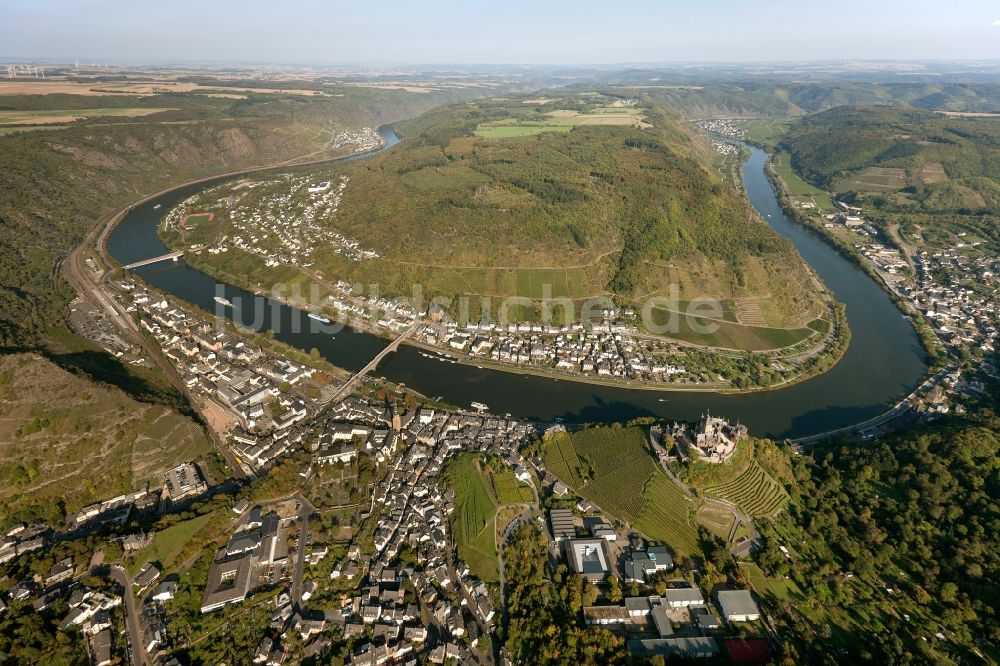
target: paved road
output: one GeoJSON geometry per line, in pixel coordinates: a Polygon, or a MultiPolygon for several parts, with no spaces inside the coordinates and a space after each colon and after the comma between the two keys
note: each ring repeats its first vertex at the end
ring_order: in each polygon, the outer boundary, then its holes
{"type": "MultiPolygon", "coordinates": [[[[63,264],[63,271],[68,280],[79,293],[107,312],[110,320],[114,323],[127,340],[144,350],[146,354],[160,369],[177,390],[182,394],[204,423],[208,423],[207,419],[200,413],[199,402],[192,394],[172,363],[164,357],[159,346],[153,343],[140,332],[128,314],[107,294],[99,281],[100,277],[87,267],[84,261],[86,250],[91,245],[86,241],[69,255],[63,264]]],[[[246,479],[248,475],[244,467],[240,464],[224,439],[210,427],[205,427],[217,448],[226,460],[235,476],[240,479],[246,479]]]]}
{"type": "Polygon", "coordinates": [[[798,439],[792,441],[799,447],[803,447],[823,441],[835,435],[862,431],[882,426],[912,409],[910,400],[924,391],[935,385],[948,374],[954,371],[954,367],[949,366],[941,370],[924,380],[920,385],[888,411],[866,421],[827,432],[798,439]]]}
{"type": "Polygon", "coordinates": [[[144,666],[148,663],[148,659],[143,641],[136,601],[132,589],[132,584],[125,569],[119,564],[104,565],[94,570],[95,575],[111,578],[123,588],[123,596],[125,604],[125,617],[130,646],[131,657],[133,666],[144,666]]]}
{"type": "Polygon", "coordinates": [[[294,572],[292,582],[292,603],[295,608],[300,609],[301,605],[302,583],[307,549],[310,540],[309,525],[309,516],[315,512],[315,508],[300,492],[292,496],[299,504],[299,510],[297,518],[300,527],[294,572]]]}

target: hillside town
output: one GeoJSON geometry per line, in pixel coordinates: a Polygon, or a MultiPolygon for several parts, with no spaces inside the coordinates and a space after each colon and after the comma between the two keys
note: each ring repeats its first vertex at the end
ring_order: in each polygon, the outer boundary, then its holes
{"type": "MultiPolygon", "coordinates": [[[[592,503],[581,500],[574,510],[551,510],[546,521],[540,503],[541,495],[567,496],[568,488],[546,470],[540,458],[521,454],[548,426],[489,414],[459,412],[425,406],[400,411],[397,404],[354,393],[330,402],[338,384],[313,368],[251,343],[238,334],[216,331],[204,316],[170,301],[134,281],[122,280],[115,287],[137,322],[158,344],[210,418],[245,476],[262,478],[283,460],[300,460],[302,484],[357,477],[362,466],[377,470],[358,511],[368,537],[338,546],[336,558],[317,518],[321,510],[300,492],[287,499],[269,502],[233,501],[228,542],[215,550],[200,594],[200,614],[222,613],[264,595],[270,605],[272,630],[257,647],[256,664],[282,664],[294,654],[325,656],[338,635],[353,645],[349,664],[370,664],[418,658],[431,663],[496,663],[492,644],[503,590],[476,578],[457,553],[453,531],[456,495],[442,475],[456,455],[494,456],[535,499],[507,524],[503,537],[523,521],[541,526],[572,572],[601,585],[610,576],[625,581],[646,595],[626,598],[623,605],[594,605],[584,609],[585,624],[610,628],[628,635],[628,651],[638,656],[714,657],[721,651],[717,641],[723,622],[757,621],[761,612],[747,591],[739,599],[718,595],[719,612],[674,566],[671,552],[620,524],[592,503]],[[670,588],[657,595],[657,580],[670,588]]],[[[17,527],[7,534],[0,552],[6,561],[38,551],[73,534],[105,534],[136,562],[132,572],[84,565],[71,559],[58,562],[44,580],[25,580],[10,592],[12,601],[33,598],[41,606],[67,603],[68,614],[62,628],[82,627],[93,663],[104,665],[123,650],[150,663],[173,664],[174,632],[170,618],[178,583],[148,557],[160,533],[140,527],[212,496],[214,491],[199,466],[187,461],[165,472],[160,486],[150,486],[73,511],[58,530],[42,523],[17,527]],[[93,572],[111,581],[126,581],[114,587],[94,587],[93,572]],[[118,614],[128,638],[124,641],[115,627],[118,614]]],[[[704,456],[728,456],[745,431],[714,417],[705,421],[695,438],[704,456]]]]}

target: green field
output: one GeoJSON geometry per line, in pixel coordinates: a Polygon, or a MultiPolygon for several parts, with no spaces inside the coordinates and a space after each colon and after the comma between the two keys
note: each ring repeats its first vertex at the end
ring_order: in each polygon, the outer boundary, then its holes
{"type": "Polygon", "coordinates": [[[589,428],[569,434],[557,434],[546,443],[545,461],[552,463],[549,469],[581,496],[589,500],[623,521],[633,522],[638,519],[644,503],[644,490],[649,479],[658,472],[657,464],[648,451],[645,432],[637,427],[627,428],[614,427],[610,428],[589,428]]]}
{"type": "Polygon", "coordinates": [[[707,495],[730,501],[750,516],[764,516],[771,515],[786,503],[788,496],[784,488],[759,465],[753,458],[747,467],[740,475],[724,484],[709,487],[704,490],[707,495]]]}
{"type": "Polygon", "coordinates": [[[189,228],[195,227],[210,221],[212,220],[214,214],[208,213],[195,213],[187,216],[184,221],[184,225],[189,228]]]}
{"type": "Polygon", "coordinates": [[[756,591],[763,597],[772,596],[779,601],[795,603],[804,600],[805,596],[793,580],[773,578],[767,577],[756,564],[744,562],[739,565],[748,573],[751,583],[756,591]]]}
{"type": "Polygon", "coordinates": [[[790,155],[785,152],[776,152],[771,160],[776,171],[786,185],[790,194],[795,198],[801,200],[812,200],[821,208],[825,210],[833,210],[834,206],[827,192],[806,182],[792,169],[790,155]]]}
{"type": "Polygon", "coordinates": [[[505,466],[500,471],[494,470],[488,476],[491,490],[499,505],[524,504],[534,502],[535,496],[530,486],[518,481],[510,469],[505,466]]]}
{"type": "Polygon", "coordinates": [[[132,117],[143,116],[171,110],[167,108],[135,108],[124,107],[116,108],[75,109],[65,110],[0,111],[0,125],[41,125],[65,123],[87,118],[104,117],[132,117]]]}
{"type": "Polygon", "coordinates": [[[455,491],[455,510],[451,518],[451,528],[460,559],[466,563],[474,575],[486,581],[498,581],[498,567],[496,541],[496,517],[499,508],[509,504],[534,503],[534,494],[530,487],[517,481],[510,469],[499,458],[479,466],[479,454],[459,454],[449,462],[442,479],[455,491]]]}
{"type": "MultiPolygon", "coordinates": [[[[725,321],[680,315],[672,315],[677,323],[676,329],[662,335],[694,344],[706,346],[741,350],[762,351],[790,347],[804,340],[815,332],[808,327],[800,328],[775,328],[759,326],[747,326],[725,321]]],[[[657,309],[653,309],[653,322],[658,325],[671,321],[671,313],[657,309]]]]}
{"type": "Polygon", "coordinates": [[[173,525],[163,530],[155,532],[152,543],[134,554],[129,565],[130,574],[134,575],[146,561],[158,563],[162,569],[172,565],[176,556],[195,535],[203,527],[212,519],[216,512],[211,512],[173,525]]]}
{"type": "Polygon", "coordinates": [[[544,132],[567,132],[578,126],[584,125],[619,126],[632,126],[642,122],[644,115],[639,111],[628,108],[601,107],[592,111],[583,113],[572,111],[562,112],[558,111],[533,115],[529,118],[508,118],[481,124],[475,131],[476,136],[487,139],[501,139],[534,136],[544,132]]]}
{"type": "Polygon", "coordinates": [[[652,477],[644,490],[645,502],[635,525],[636,529],[650,537],[661,541],[689,555],[698,552],[697,531],[692,514],[694,503],[682,493],[675,483],[661,471],[652,477]]]}
{"type": "Polygon", "coordinates": [[[755,143],[770,147],[776,145],[787,132],[791,119],[784,117],[768,117],[764,118],[747,119],[741,123],[747,131],[747,138],[751,141],[755,143]]]}

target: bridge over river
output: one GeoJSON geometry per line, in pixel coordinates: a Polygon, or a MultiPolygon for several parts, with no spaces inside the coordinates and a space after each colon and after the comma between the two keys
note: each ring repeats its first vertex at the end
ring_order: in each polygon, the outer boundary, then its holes
{"type": "Polygon", "coordinates": [[[122,267],[125,270],[129,270],[169,260],[177,261],[184,253],[180,251],[177,251],[138,261],[127,264],[122,267]]]}
{"type": "MultiPolygon", "coordinates": [[[[229,285],[219,286],[216,280],[179,261],[165,269],[141,272],[142,278],[156,288],[211,312],[215,306],[213,298],[222,289],[227,299],[244,305],[225,314],[254,324],[258,331],[272,330],[277,340],[307,352],[314,348],[332,365],[358,372],[350,382],[352,386],[372,371],[390,381],[456,406],[476,401],[490,405],[491,412],[548,421],[558,418],[568,423],[623,421],[644,416],[695,421],[706,411],[746,424],[755,435],[804,439],[845,428],[870,427],[906,409],[899,404],[926,378],[927,363],[916,332],[881,286],[812,231],[787,219],[765,174],[766,154],[750,146],[751,157],[742,167],[747,196],[764,221],[790,241],[846,310],[852,334],[849,348],[840,363],[818,377],[776,390],[737,395],[698,391],[653,391],[575,382],[479,367],[474,364],[444,361],[403,343],[409,335],[402,335],[386,348],[384,339],[350,329],[333,337],[328,331],[311,330],[306,312],[229,285]]],[[[161,261],[172,254],[156,234],[164,211],[209,185],[199,183],[185,186],[140,204],[124,217],[107,239],[107,252],[124,265],[140,265],[148,257],[161,261]]],[[[389,146],[396,141],[390,128],[382,127],[389,146]]]]}

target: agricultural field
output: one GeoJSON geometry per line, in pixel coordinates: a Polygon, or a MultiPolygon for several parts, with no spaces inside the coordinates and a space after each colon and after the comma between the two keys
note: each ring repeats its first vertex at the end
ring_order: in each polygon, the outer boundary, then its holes
{"type": "MultiPolygon", "coordinates": [[[[878,167],[870,166],[851,177],[838,181],[835,187],[836,191],[840,191],[899,190],[907,185],[907,177],[906,170],[901,168],[878,167]]],[[[940,176],[944,176],[943,167],[940,172],[940,176]]]]}
{"type": "Polygon", "coordinates": [[[648,449],[645,430],[638,427],[596,427],[551,437],[546,443],[543,456],[548,470],[557,475],[579,495],[589,500],[614,517],[630,524],[651,538],[662,541],[686,553],[693,553],[697,548],[697,534],[693,518],[694,502],[686,497],[671,479],[666,476],[648,449]]]}
{"type": "Polygon", "coordinates": [[[599,107],[590,111],[582,112],[574,110],[555,110],[524,118],[511,118],[483,123],[475,131],[476,136],[486,139],[502,139],[534,136],[544,132],[567,132],[578,126],[585,125],[613,125],[641,127],[648,124],[644,122],[644,114],[639,109],[611,107],[599,107]]]}
{"type": "Polygon", "coordinates": [[[7,125],[40,125],[65,124],[84,119],[103,117],[140,117],[171,110],[170,108],[138,108],[121,107],[117,108],[95,108],[91,109],[41,110],[32,111],[24,110],[10,111],[0,110],[0,127],[7,125]]]}
{"type": "Polygon", "coordinates": [[[568,434],[558,433],[547,439],[543,452],[543,461],[547,469],[553,473],[571,488],[576,489],[584,484],[583,474],[587,473],[583,463],[579,458],[568,434]]]}
{"type": "Polygon", "coordinates": [[[637,521],[644,505],[644,490],[649,479],[658,472],[658,465],[648,450],[645,432],[639,427],[602,427],[584,429],[567,435],[561,434],[551,438],[546,444],[545,459],[548,468],[581,496],[591,501],[621,520],[631,522],[637,521]]]}
{"type": "Polygon", "coordinates": [[[682,552],[689,555],[698,552],[697,530],[693,516],[694,502],[683,494],[676,484],[662,472],[658,471],[649,481],[644,490],[645,503],[635,524],[636,529],[651,538],[662,541],[672,547],[677,552],[682,552]]]}
{"type": "Polygon", "coordinates": [[[707,487],[704,494],[732,502],[750,516],[768,516],[773,514],[784,505],[789,497],[780,484],[765,471],[755,460],[751,460],[746,469],[738,476],[725,484],[707,487]]]}
{"type": "Polygon", "coordinates": [[[530,486],[517,480],[511,470],[505,466],[499,470],[492,470],[488,474],[490,489],[498,505],[526,504],[535,502],[535,495],[530,486]]]}
{"type": "Polygon", "coordinates": [[[779,151],[772,156],[772,164],[775,170],[785,184],[790,194],[798,200],[810,200],[822,209],[833,211],[835,207],[828,192],[805,181],[796,173],[791,164],[791,158],[788,153],[779,151]]]}
{"type": "Polygon", "coordinates": [[[772,147],[778,144],[782,138],[787,132],[792,119],[785,117],[766,117],[742,120],[740,124],[746,129],[747,137],[751,142],[768,147],[772,147]]]}
{"type": "MultiPolygon", "coordinates": [[[[676,330],[672,330],[665,336],[699,345],[740,350],[761,351],[777,349],[793,346],[805,340],[815,332],[808,327],[792,328],[776,328],[746,325],[714,319],[682,316],[676,316],[676,330]]],[[[658,309],[653,309],[653,320],[658,326],[671,321],[671,313],[658,309]]]]}

